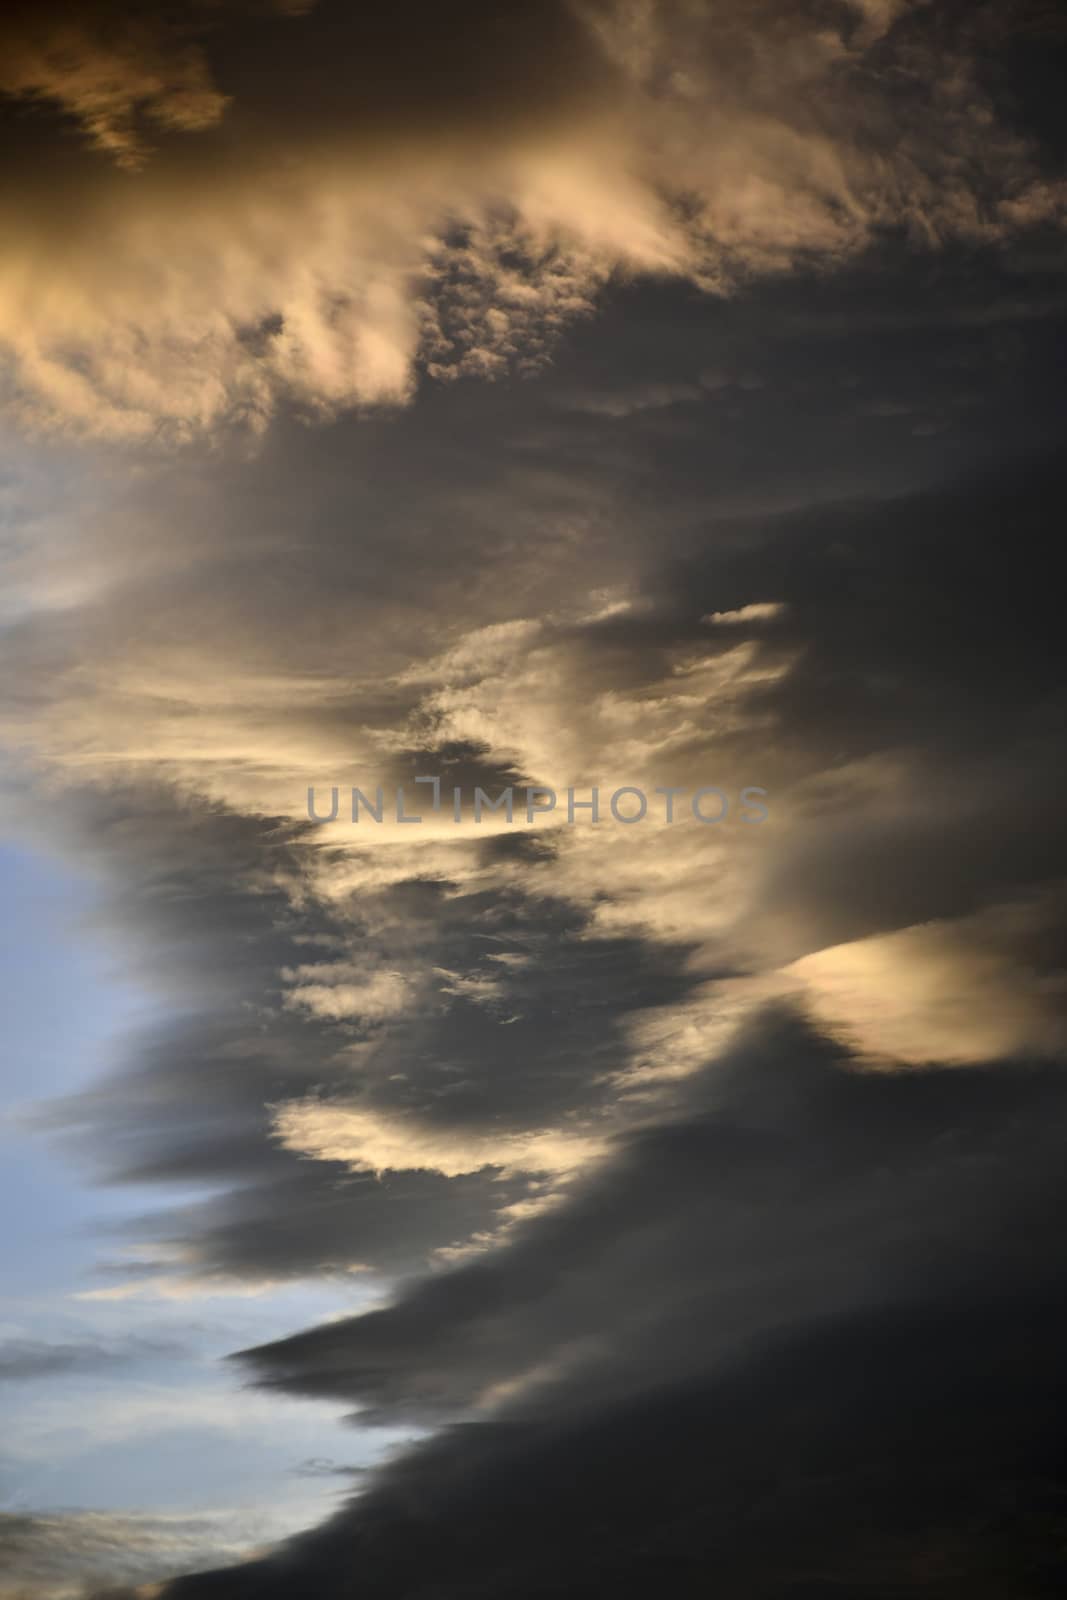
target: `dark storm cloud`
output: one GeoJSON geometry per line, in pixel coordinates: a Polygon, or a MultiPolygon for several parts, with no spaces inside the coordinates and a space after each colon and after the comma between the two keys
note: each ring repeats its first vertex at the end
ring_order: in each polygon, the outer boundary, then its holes
{"type": "Polygon", "coordinates": [[[298,1392],[349,1398],[387,1419],[395,1410],[418,1419],[466,1409],[509,1382],[519,1393],[506,1409],[522,1413],[525,1384],[532,1409],[582,1400],[709,1368],[757,1334],[862,1307],[905,1304],[995,1283],[1007,1295],[1026,1285],[1054,1286],[1062,1270],[1060,1145],[1067,1106],[1061,1073],[1012,1063],[1000,1069],[905,1075],[855,1073],[843,1053],[788,1017],[760,1018],[726,1056],[680,1090],[676,1119],[647,1130],[558,1212],[527,1224],[507,1250],[415,1286],[393,1307],[325,1327],[247,1355],[261,1381],[298,1392]]]}
{"type": "Polygon", "coordinates": [[[1008,1597],[1053,1595],[1063,1583],[1062,1305],[1039,1298],[1007,1305],[978,1298],[876,1316],[859,1314],[758,1344],[711,1379],[663,1388],[610,1411],[556,1416],[541,1423],[458,1431],[407,1457],[347,1512],[269,1561],[181,1581],[165,1592],[176,1600],[269,1600],[298,1591],[323,1596],[484,1596],[705,1595],[710,1583],[746,1600],[786,1595],[825,1600],[855,1594],[1008,1597]]]}
{"type": "Polygon", "coordinates": [[[489,1421],[449,1430],[385,1468],[347,1512],[266,1562],[175,1585],[174,1598],[308,1592],[322,1595],[500,1594],[702,1592],[717,1575],[738,1595],[872,1593],[1035,1595],[1054,1592],[1065,1463],[1061,1445],[1064,1252],[1058,1219],[1065,1196],[1059,1151],[1067,1109],[1061,1072],[1012,1062],[995,1069],[890,1076],[857,1074],[841,1052],[786,1016],[768,1016],[689,1092],[684,1119],[651,1130],[558,1216],[533,1222],[507,1252],[412,1289],[392,1307],[249,1353],[261,1379],[298,1392],[337,1394],[392,1413],[439,1416],[496,1386],[499,1399],[489,1421]]]}

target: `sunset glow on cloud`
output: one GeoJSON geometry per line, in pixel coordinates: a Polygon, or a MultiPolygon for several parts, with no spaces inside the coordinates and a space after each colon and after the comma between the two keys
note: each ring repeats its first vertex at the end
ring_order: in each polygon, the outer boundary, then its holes
{"type": "Polygon", "coordinates": [[[1062,605],[1050,558],[1063,517],[1067,24],[1044,0],[482,0],[376,9],[339,0],[47,0],[8,6],[0,23],[0,709],[7,1228],[0,1341],[0,1600],[418,1600],[541,1600],[602,1595],[1037,1600],[1062,1588],[1063,1135],[1067,1127],[1062,605]]]}

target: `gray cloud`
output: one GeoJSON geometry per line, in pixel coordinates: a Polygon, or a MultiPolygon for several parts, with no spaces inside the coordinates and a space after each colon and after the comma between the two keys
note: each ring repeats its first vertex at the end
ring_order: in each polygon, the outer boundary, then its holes
{"type": "MultiPolygon", "coordinates": [[[[1064,681],[1061,608],[1047,553],[1063,514],[1061,134],[1036,58],[1061,48],[1040,7],[887,4],[406,8],[376,19],[324,1],[314,7],[215,6],[123,30],[125,7],[86,11],[72,68],[47,42],[75,24],[64,7],[19,15],[38,52],[4,107],[26,132],[26,171],[0,173],[14,227],[0,332],[12,351],[12,414],[25,426],[141,439],[140,452],[37,444],[4,477],[0,733],[13,758],[2,799],[20,836],[91,871],[99,893],[87,929],[167,1013],[114,1043],[107,1075],[31,1116],[92,1181],[124,1185],[141,1213],[102,1230],[105,1258],[87,1293],[118,1303],[369,1273],[375,1309],[246,1352],[232,1370],[273,1393],[341,1398],[363,1422],[437,1430],[367,1477],[339,1517],[269,1557],[176,1585],[183,1597],[707,1594],[710,1574],[736,1596],[1040,1596],[1060,1589],[1064,855],[1058,800],[1064,681]],[[305,791],[403,785],[429,772],[449,785],[765,786],[768,825],[501,826],[311,824],[305,791]],[[257,452],[240,449],[226,425],[270,420],[257,452]]],[[[166,1559],[97,1559],[69,1518],[5,1529],[23,1588],[142,1581],[249,1551],[213,1536],[166,1559]]],[[[0,1377],[45,1379],[130,1358],[137,1340],[85,1346],[18,1338],[0,1349],[0,1377]]]]}
{"type": "Polygon", "coordinates": [[[223,1514],[197,1516],[120,1514],[86,1511],[37,1514],[0,1513],[0,1593],[4,1600],[22,1600],[29,1595],[55,1600],[91,1592],[117,1593],[120,1585],[157,1583],[190,1564],[236,1557],[249,1530],[223,1514]]]}
{"type": "Polygon", "coordinates": [[[173,1341],[132,1337],[110,1342],[50,1342],[29,1338],[8,1338],[0,1342],[0,1382],[20,1381],[121,1368],[183,1353],[183,1347],[173,1341]]]}
{"type": "Polygon", "coordinates": [[[641,1593],[658,1581],[695,1595],[712,1569],[729,1574],[739,1594],[761,1595],[809,1577],[824,1590],[893,1580],[906,1591],[948,1596],[969,1582],[991,1596],[1010,1593],[1020,1574],[1052,1572],[1059,1517],[1063,1252],[1057,1225],[1064,1092],[1061,1072],[1013,1063],[998,1070],[884,1076],[858,1073],[841,1051],[781,1014],[766,1017],[690,1093],[685,1118],[650,1131],[557,1217],[534,1222],[507,1253],[414,1288],[392,1307],[248,1354],[262,1382],[427,1416],[466,1415],[478,1393],[492,1396],[484,1421],[447,1431],[386,1467],[346,1512],[266,1562],[176,1584],[174,1598],[286,1594],[295,1584],[326,1596],[349,1594],[354,1580],[381,1597],[418,1592],[548,1595],[565,1571],[568,1593],[641,1593]]]}
{"type": "MultiPolygon", "coordinates": [[[[1040,547],[1059,476],[1047,465],[980,484],[789,514],[714,514],[712,538],[690,520],[702,491],[704,464],[681,443],[672,466],[683,511],[663,523],[654,561],[625,522],[612,552],[623,595],[640,573],[641,604],[620,611],[602,601],[542,612],[534,629],[488,634],[506,615],[521,549],[468,528],[458,548],[478,577],[462,632],[434,627],[434,610],[454,593],[447,562],[422,564],[420,627],[409,651],[390,649],[392,524],[351,568],[345,523],[326,514],[299,567],[306,604],[287,613],[270,567],[243,566],[260,544],[236,517],[232,565],[212,565],[219,615],[201,615],[192,653],[174,636],[171,683],[226,655],[269,619],[273,683],[248,671],[222,712],[220,735],[261,741],[252,763],[200,760],[184,781],[231,791],[231,803],[107,779],[41,817],[118,886],[99,918],[144,979],[179,1001],[187,1015],[130,1042],[113,1080],[48,1113],[104,1175],[223,1186],[220,1195],[139,1223],[136,1238],[162,1247],[157,1275],[189,1274],[207,1283],[369,1267],[396,1272],[489,1235],[544,1193],[544,1175],[475,1167],[493,1137],[506,1167],[519,1141],[546,1133],[608,1141],[655,1114],[664,1084],[618,1094],[636,1053],[663,1073],[711,1053],[739,998],[797,958],[939,920],[961,1007],[973,1011],[968,1059],[1055,1040],[1058,881],[1065,873],[1053,790],[1058,623],[1052,595],[1034,594],[1025,565],[999,561],[1000,523],[1010,515],[1017,548],[1040,547]],[[391,784],[434,769],[468,787],[546,777],[537,760],[579,761],[593,782],[647,716],[651,754],[642,757],[648,782],[762,781],[774,797],[774,827],[755,836],[677,833],[672,856],[639,830],[475,836],[471,826],[417,847],[346,829],[328,838],[299,817],[307,777],[391,784]],[[969,969],[978,942],[993,940],[1011,1028],[977,1027],[969,969]],[[375,1173],[376,1151],[404,1136],[448,1169],[375,1173]],[[302,730],[304,704],[324,739],[314,772],[293,772],[285,730],[302,730]],[[772,598],[785,607],[774,623],[711,628],[701,618],[772,598]],[[723,664],[738,649],[751,653],[722,727],[723,664]],[[334,603],[353,628],[316,642],[308,621],[334,603]],[[547,745],[526,742],[531,708],[554,731],[547,745]],[[290,817],[254,815],[289,786],[290,817]],[[717,929],[709,927],[707,874],[719,872],[717,929]],[[705,682],[678,673],[693,658],[711,663],[705,682]],[[621,700],[626,721],[606,724],[603,711],[621,700]],[[358,689],[347,681],[351,649],[361,663],[358,689]],[[988,937],[961,918],[993,916],[988,937]]],[[[110,619],[133,598],[121,585],[116,597],[19,625],[9,643],[38,667],[18,685],[39,728],[67,708],[66,648],[98,658],[110,619]],[[49,660],[65,629],[73,643],[49,660]]],[[[143,674],[131,689],[146,713],[144,771],[167,769],[158,752],[203,736],[211,714],[168,693],[146,700],[143,674]]],[[[597,581],[598,538],[551,548],[532,599],[597,581]]],[[[866,990],[834,1014],[839,979],[801,972],[823,1023],[871,1038],[866,990]]],[[[170,573],[156,574],[147,548],[136,608],[160,619],[187,614],[170,573]]],[[[79,742],[102,712],[116,728],[131,712],[110,687],[75,701],[79,742]]],[[[378,463],[381,502],[402,494],[403,451],[378,463]]],[[[581,480],[554,485],[564,522],[593,490],[581,480]]],[[[913,982],[910,946],[888,948],[890,984],[913,982]]],[[[439,463],[422,457],[446,487],[468,469],[466,454],[439,463]]],[[[489,504],[513,505],[521,487],[489,476],[489,504]]]]}
{"type": "Polygon", "coordinates": [[[1059,1279],[1057,1132],[1064,1114],[1061,1075],[1015,1065],[1000,1071],[889,1075],[855,1073],[846,1055],[784,1016],[758,1019],[727,1055],[685,1086],[674,1119],[646,1129],[601,1177],[592,1177],[561,1212],[530,1222],[507,1251],[418,1285],[392,1307],[324,1327],[247,1355],[260,1381],[297,1392],[348,1398],[387,1420],[397,1411],[423,1421],[480,1407],[519,1415],[629,1394],[643,1386],[711,1371],[758,1335],[882,1305],[906,1306],[957,1292],[978,1294],[990,1277],[1012,1294],[1017,1281],[1044,1289],[1059,1279]]]}

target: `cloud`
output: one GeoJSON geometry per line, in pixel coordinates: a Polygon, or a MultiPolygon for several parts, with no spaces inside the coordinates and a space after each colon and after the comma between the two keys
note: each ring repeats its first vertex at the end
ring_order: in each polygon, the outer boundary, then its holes
{"type": "MultiPolygon", "coordinates": [[[[335,914],[312,887],[317,855],[304,829],[247,819],[144,792],[97,798],[91,811],[72,796],[69,813],[83,856],[123,860],[123,895],[101,924],[157,923],[158,940],[139,949],[143,981],[160,984],[190,1011],[126,1041],[127,1060],[99,1085],[39,1112],[38,1119],[113,1181],[217,1188],[217,1195],[137,1220],[133,1236],[141,1247],[124,1280],[87,1291],[96,1298],[254,1290],[294,1274],[409,1269],[435,1252],[488,1234],[525,1202],[545,1203],[544,1174],[557,1178],[599,1155],[611,1116],[608,1072],[620,1050],[625,1013],[662,1003],[686,987],[671,952],[646,951],[633,939],[581,939],[584,917],[571,907],[508,885],[506,857],[499,883],[456,895],[449,885],[410,879],[361,898],[356,922],[346,896],[335,914]],[[372,937],[418,1003],[378,1010],[292,1003],[292,979],[312,947],[355,949],[372,937]],[[621,1008],[613,990],[618,972],[627,972],[629,992],[621,1008]],[[500,1005],[486,1007],[484,983],[501,994],[500,1005]],[[465,982],[433,975],[438,967],[467,974],[465,982]]],[[[351,983],[319,986],[334,997],[351,983]]],[[[322,962],[331,977],[346,963],[322,962]]]]}
{"type": "MultiPolygon", "coordinates": [[[[238,1558],[247,1547],[248,1523],[224,1511],[196,1516],[119,1514],[87,1511],[29,1515],[0,1512],[0,1595],[5,1600],[21,1600],[29,1594],[44,1600],[74,1600],[86,1594],[88,1586],[114,1589],[123,1584],[154,1585],[192,1564],[238,1558]]],[[[143,1587],[135,1592],[144,1600],[159,1593],[158,1588],[143,1587]]]]}
{"type": "Polygon", "coordinates": [[[500,1383],[544,1362],[559,1367],[560,1405],[571,1384],[588,1399],[707,1370],[758,1334],[880,1304],[908,1304],[1001,1274],[1008,1280],[1056,1271],[1057,1249],[1047,1198],[1055,1185],[1054,1129],[1063,1117],[1062,1086],[1055,1070],[945,1071],[915,1076],[857,1072],[847,1054],[784,1013],[764,1010],[697,1077],[684,1080],[670,1109],[645,1122],[606,1169],[588,1175],[563,1208],[529,1222],[506,1251],[414,1286],[394,1306],[308,1332],[248,1356],[262,1381],[304,1394],[350,1400],[386,1416],[434,1417],[476,1405],[500,1383]],[[998,1219],[975,1260],[967,1242],[992,1207],[998,1219]],[[1019,1256],[1011,1240],[1036,1225],[1031,1248],[1019,1256]],[[1030,1150],[1029,1176],[1015,1165],[1021,1147],[1030,1150]],[[1047,1220],[1038,1224],[1030,1209],[1036,1203],[1047,1220]]]}
{"type": "Polygon", "coordinates": [[[1055,1353],[1063,1323],[1046,1302],[1027,1302],[1020,1314],[968,1300],[962,1308],[941,1302],[921,1312],[845,1318],[757,1344],[703,1384],[671,1384],[610,1410],[581,1408],[547,1420],[455,1431],[386,1472],[378,1487],[311,1537],[273,1561],[183,1580],[166,1592],[176,1600],[272,1600],[303,1584],[328,1598],[348,1592],[353,1576],[386,1600],[432,1585],[441,1596],[548,1595],[564,1573],[568,1593],[638,1595],[660,1589],[695,1598],[713,1573],[740,1596],[784,1593],[803,1584],[812,1594],[886,1589],[945,1598],[961,1588],[991,1597],[1012,1594],[1016,1574],[1053,1571],[1062,1530],[1056,1432],[1064,1395],[1055,1353]],[[972,1318],[983,1328],[976,1345],[968,1337],[972,1318]]]}
{"type": "Polygon", "coordinates": [[[338,962],[321,962],[284,970],[282,975],[290,985],[285,998],[286,1005],[303,1009],[326,1020],[356,1019],[372,1023],[382,1021],[402,1011],[411,994],[403,974],[393,972],[367,974],[354,963],[338,962]]]}
{"type": "MultiPolygon", "coordinates": [[[[923,6],[840,8],[834,18],[817,6],[555,4],[504,13],[484,0],[462,0],[446,11],[416,3],[371,23],[329,0],[295,15],[238,5],[189,9],[182,22],[121,6],[19,10],[6,26],[8,96],[40,98],[75,117],[96,148],[77,164],[85,180],[26,196],[25,173],[9,173],[4,186],[9,232],[0,291],[0,338],[11,364],[11,398],[26,426],[127,439],[183,438],[234,424],[259,431],[281,405],[316,415],[408,404],[421,374],[488,377],[542,367],[566,325],[588,314],[617,277],[678,277],[716,295],[807,262],[841,264],[899,228],[928,246],[959,238],[986,244],[1060,217],[1063,197],[979,68],[982,27],[962,19],[942,29],[923,6]]],[[[32,170],[51,171],[63,136],[46,119],[34,127],[32,170]]]]}
{"type": "Polygon", "coordinates": [[[979,1062],[1019,1055],[1062,1059],[1065,1046],[1062,1012],[1064,985],[1057,932],[1063,921],[1057,895],[1049,895],[1044,902],[994,907],[955,921],[931,921],[887,935],[828,949],[803,958],[787,970],[803,982],[813,1010],[825,1026],[842,1028],[861,1051],[891,1062],[979,1062]]]}
{"type": "Polygon", "coordinates": [[[730,611],[711,613],[702,620],[714,626],[743,626],[747,624],[773,621],[782,614],[784,608],[780,602],[754,602],[730,611]]]}
{"type": "MultiPolygon", "coordinates": [[[[81,559],[107,574],[90,599],[23,618],[0,646],[25,665],[9,677],[14,730],[33,731],[39,775],[27,774],[30,825],[67,845],[115,889],[97,927],[117,939],[128,971],[180,1007],[179,1016],[124,1042],[111,1078],[46,1115],[94,1171],[128,1183],[174,1184],[215,1192],[140,1218],[132,1230],[157,1269],[87,1291],[110,1296],[261,1288],[297,1276],[368,1269],[391,1275],[499,1238],[500,1229],[545,1203],[545,1175],[579,1168],[670,1102],[752,1011],[776,993],[804,997],[824,1024],[888,1058],[985,1060],[1058,1050],[1059,945],[1047,937],[1064,868],[1051,776],[1056,752],[1042,718],[1059,633],[1052,596],[1034,595],[1023,563],[1006,571],[999,558],[1000,525],[1010,515],[1017,550],[1038,548],[1049,508],[1063,494],[1053,467],[934,492],[747,519],[742,540],[720,511],[716,540],[688,533],[650,559],[625,520],[608,543],[564,538],[531,551],[462,525],[462,498],[428,450],[429,479],[413,502],[404,450],[377,467],[382,504],[392,507],[354,563],[343,519],[304,544],[298,568],[287,567],[304,603],[282,604],[271,563],[259,562],[274,532],[221,493],[235,542],[186,552],[187,577],[166,561],[169,524],[148,522],[129,581],[124,519],[102,520],[81,559]],[[446,820],[419,829],[342,822],[322,830],[303,817],[308,777],[385,787],[432,772],[495,793],[507,783],[719,785],[732,814],[720,829],[655,815],[642,825],[559,826],[481,832],[446,820]],[[447,555],[477,575],[461,620],[451,620],[451,564],[430,543],[412,599],[390,564],[399,530],[422,534],[421,494],[457,532],[447,555]],[[759,829],[737,821],[740,786],[756,781],[769,790],[770,821],[759,829]],[[770,627],[709,627],[701,619],[769,603],[782,607],[770,627]],[[631,604],[604,608],[600,554],[607,551],[631,604]],[[876,593],[889,619],[876,629],[858,620],[876,593]],[[527,571],[533,603],[517,614],[512,584],[527,571]],[[979,645],[995,630],[1011,643],[994,658],[979,645]],[[165,689],[149,693],[151,662],[166,662],[165,689]],[[216,597],[189,616],[199,583],[216,597]],[[315,768],[294,772],[301,751],[316,751],[315,768]],[[133,638],[122,618],[152,616],[133,638]],[[940,977],[922,980],[936,948],[940,977]]],[[[585,505],[586,483],[552,483],[564,526],[585,505]]],[[[527,487],[504,479],[490,504],[508,517],[527,487]]],[[[340,493],[328,471],[312,494],[340,493]]]]}
{"type": "Polygon", "coordinates": [[[587,1166],[604,1153],[602,1141],[563,1129],[535,1130],[518,1134],[446,1134],[401,1121],[334,1107],[323,1107],[303,1102],[280,1107],[276,1115],[275,1128],[284,1146],[321,1160],[340,1161],[361,1172],[430,1170],[451,1178],[493,1167],[504,1173],[525,1172],[567,1175],[587,1166]]]}
{"type": "Polygon", "coordinates": [[[162,1340],[131,1338],[110,1344],[86,1341],[75,1343],[46,1342],[31,1338],[6,1338],[0,1342],[0,1382],[20,1381],[127,1367],[134,1363],[171,1356],[181,1352],[180,1345],[162,1340]]]}
{"type": "Polygon", "coordinates": [[[567,397],[563,403],[567,409],[582,411],[598,416],[622,418],[643,411],[663,409],[692,402],[700,398],[700,387],[685,383],[651,383],[601,392],[593,391],[567,397]]]}
{"type": "MultiPolygon", "coordinates": [[[[326,1277],[370,1308],[246,1352],[257,1428],[292,1393],[353,1409],[362,1425],[439,1432],[369,1476],[339,1518],[264,1562],[178,1588],[179,1594],[498,1594],[707,1592],[710,1572],[732,1593],[1018,1593],[1058,1559],[1063,1056],[1062,616],[1046,553],[1063,508],[1059,182],[1042,93],[1017,95],[1016,37],[981,6],[410,7],[369,19],[325,0],[302,16],[221,6],[185,15],[183,37],[224,106],[209,127],[164,127],[147,99],[108,114],[133,155],[101,148],[69,89],[13,99],[27,169],[0,174],[13,223],[5,284],[15,426],[60,430],[3,457],[2,805],[21,838],[77,862],[97,891],[86,931],[157,1004],[111,1048],[106,1075],[30,1118],[89,1179],[123,1187],[122,1217],[103,1226],[99,1274],[76,1286],[118,1327],[153,1298],[252,1296],[251,1340],[279,1286],[326,1277]],[[447,789],[551,783],[562,804],[534,825],[423,811],[419,826],[348,820],[347,794],[435,773],[447,789]],[[611,820],[607,796],[622,783],[646,789],[651,815],[633,827],[611,820]],[[722,826],[697,822],[688,797],[705,784],[729,796],[722,826]],[[566,824],[565,791],[596,786],[603,818],[566,824]],[[68,429],[152,442],[139,452],[71,444],[68,429]],[[308,786],[342,794],[336,823],[308,820],[308,786]],[[743,822],[739,791],[767,789],[767,823],[743,822]],[[232,447],[239,418],[271,433],[258,454],[232,447]],[[668,823],[660,787],[685,791],[668,823]]],[[[7,1358],[51,1387],[35,1447],[69,1419],[60,1368],[101,1380],[98,1352],[17,1332],[7,1358]]],[[[120,1394],[117,1382],[77,1424],[121,1443],[182,1422],[184,1392],[120,1394]]],[[[69,1573],[135,1583],[155,1568],[91,1561],[71,1527],[69,1573]]],[[[181,1557],[182,1570],[237,1553],[226,1541],[181,1557]]]]}
{"type": "Polygon", "coordinates": [[[51,102],[79,124],[89,142],[127,172],[141,167],[148,157],[136,126],[139,115],[163,130],[194,132],[210,128],[221,119],[227,102],[214,86],[202,50],[165,16],[154,17],[126,4],[12,6],[6,15],[4,63],[0,71],[0,93],[51,102]]]}
{"type": "MultiPolygon", "coordinates": [[[[995,1550],[1011,1574],[1046,1559],[1058,1526],[1062,1254],[1056,1222],[1065,1095],[1058,1069],[864,1073],[839,1049],[782,1011],[765,1013],[689,1090],[684,1116],[645,1129],[615,1166],[594,1177],[561,1211],[532,1221],[506,1250],[408,1288],[392,1305],[245,1354],[262,1383],[296,1393],[338,1396],[379,1417],[476,1418],[400,1455],[334,1520],[261,1564],[179,1582],[173,1600],[282,1594],[304,1586],[331,1597],[358,1580],[380,1596],[407,1594],[432,1581],[441,1594],[546,1594],[564,1570],[569,1593],[641,1593],[665,1580],[676,1593],[704,1593],[709,1569],[726,1573],[739,1594],[768,1594],[809,1575],[828,1589],[884,1582],[888,1570],[905,1586],[938,1595],[987,1572],[995,1550]]],[[[995,1573],[985,1592],[1011,1593],[995,1573]]]]}

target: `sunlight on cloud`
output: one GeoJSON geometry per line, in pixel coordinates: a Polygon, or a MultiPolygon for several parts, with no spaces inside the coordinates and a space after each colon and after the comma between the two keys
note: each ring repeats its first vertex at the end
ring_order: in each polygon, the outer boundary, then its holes
{"type": "Polygon", "coordinates": [[[416,1120],[306,1101],[287,1104],[276,1109],[274,1123],[278,1137],[286,1147],[320,1160],[345,1162],[354,1169],[371,1172],[430,1170],[454,1177],[495,1166],[504,1174],[521,1172],[565,1177],[601,1158],[607,1151],[606,1141],[593,1135],[559,1128],[511,1133],[504,1130],[479,1132],[470,1127],[449,1130],[422,1125],[416,1120]]]}
{"type": "MultiPolygon", "coordinates": [[[[23,423],[121,439],[184,438],[232,423],[258,432],[283,401],[314,414],[409,403],[421,368],[441,378],[538,368],[565,324],[593,309],[604,285],[617,274],[682,277],[715,294],[810,259],[840,263],[893,227],[934,242],[956,235],[991,240],[1062,208],[1062,197],[1035,168],[1025,142],[999,126],[967,57],[966,33],[950,66],[903,40],[897,79],[866,70],[869,51],[894,49],[893,20],[908,7],[867,4],[865,27],[835,29],[802,8],[753,54],[750,7],[633,6],[617,1],[552,12],[597,66],[600,82],[529,111],[494,112],[488,138],[471,137],[468,108],[447,107],[439,139],[412,152],[401,138],[388,155],[340,117],[316,130],[252,121],[212,86],[196,38],[173,47],[136,31],[105,44],[70,20],[57,35],[23,26],[7,68],[8,92],[47,97],[73,113],[102,152],[132,172],[98,172],[77,208],[39,219],[14,211],[0,289],[0,342],[9,350],[23,423]],[[135,108],[175,135],[157,168],[133,132],[135,108]],[[978,197],[966,173],[979,161],[990,198],[978,197]],[[214,165],[201,154],[232,125],[214,165]],[[54,243],[46,271],[39,260],[42,230],[54,243]]],[[[285,25],[298,35],[308,20],[292,16],[285,25]]]]}
{"type": "Polygon", "coordinates": [[[1067,1043],[1067,1030],[1063,1018],[1064,977],[1038,955],[1028,967],[1025,948],[1053,927],[1055,906],[1039,902],[999,906],[955,922],[938,921],[810,954],[785,970],[786,977],[800,981],[813,1013],[822,1025],[847,1039],[860,1054],[878,1062],[918,1066],[931,1062],[960,1065],[1013,1057],[1059,1057],[1067,1043]]]}

